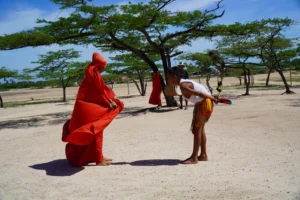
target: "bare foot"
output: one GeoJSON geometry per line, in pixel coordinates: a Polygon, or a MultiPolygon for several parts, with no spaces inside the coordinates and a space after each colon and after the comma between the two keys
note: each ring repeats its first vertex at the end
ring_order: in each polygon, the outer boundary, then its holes
{"type": "Polygon", "coordinates": [[[98,163],[96,163],[96,166],[107,166],[111,164],[111,162],[104,160],[102,162],[98,163]]]}
{"type": "Polygon", "coordinates": [[[208,158],[206,154],[200,154],[202,155],[198,156],[198,161],[208,161],[208,158]]]}
{"type": "Polygon", "coordinates": [[[107,161],[112,161],[113,159],[112,158],[108,158],[104,157],[104,160],[107,161]]]}
{"type": "Polygon", "coordinates": [[[183,164],[197,164],[198,163],[198,159],[195,159],[191,157],[181,162],[183,164]]]}

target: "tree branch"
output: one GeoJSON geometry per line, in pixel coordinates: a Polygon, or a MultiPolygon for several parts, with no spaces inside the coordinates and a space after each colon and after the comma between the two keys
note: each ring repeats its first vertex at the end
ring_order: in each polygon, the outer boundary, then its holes
{"type": "Polygon", "coordinates": [[[154,42],[152,40],[148,33],[147,33],[145,29],[139,29],[140,32],[143,33],[146,39],[154,48],[158,50],[159,48],[159,46],[154,42]]]}
{"type": "Polygon", "coordinates": [[[181,54],[185,52],[181,51],[179,52],[177,52],[171,55],[170,54],[170,58],[180,55],[181,54]]]}
{"type": "MultiPolygon", "coordinates": [[[[211,12],[215,12],[213,11],[220,9],[220,7],[219,3],[223,2],[221,1],[217,4],[217,8],[213,9],[214,10],[205,11],[205,15],[204,19],[197,23],[192,27],[183,31],[179,31],[173,34],[171,34],[165,37],[162,41],[160,45],[163,46],[168,40],[176,37],[179,36],[187,34],[192,31],[199,29],[197,30],[201,31],[200,28],[201,27],[203,26],[205,22],[221,17],[224,15],[225,11],[224,11],[219,15],[214,15],[213,17],[209,18],[208,18],[205,16],[211,12]]],[[[209,31],[209,33],[213,33],[218,31],[209,31]]],[[[204,32],[203,29],[202,32],[204,32]]]]}
{"type": "MultiPolygon", "coordinates": [[[[122,48],[126,48],[125,49],[130,51],[137,55],[139,55],[145,62],[149,64],[153,71],[157,71],[158,70],[156,64],[142,51],[133,47],[132,46],[125,43],[119,39],[111,32],[109,32],[109,34],[112,39],[112,41],[115,41],[120,44],[122,48]]],[[[117,45],[116,43],[115,45],[117,45]]]]}

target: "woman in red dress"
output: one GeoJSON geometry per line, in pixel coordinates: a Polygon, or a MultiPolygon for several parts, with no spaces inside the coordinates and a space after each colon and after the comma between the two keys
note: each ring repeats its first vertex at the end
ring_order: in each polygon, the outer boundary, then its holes
{"type": "Polygon", "coordinates": [[[95,163],[98,165],[105,166],[111,164],[112,159],[104,157],[102,149],[103,143],[103,131],[110,123],[122,110],[124,106],[123,102],[117,99],[114,93],[105,83],[101,75],[100,75],[104,70],[106,66],[106,61],[103,56],[95,52],[93,55],[92,61],[89,65],[86,70],[84,79],[80,86],[71,119],[64,124],[62,138],[63,141],[68,143],[65,150],[67,159],[72,165],[79,166],[87,165],[89,163],[95,163]]]}
{"type": "Polygon", "coordinates": [[[152,90],[149,101],[149,104],[158,105],[157,108],[158,109],[160,108],[162,104],[161,98],[162,88],[160,80],[161,82],[161,76],[159,72],[154,72],[150,75],[152,75],[152,90]]]}

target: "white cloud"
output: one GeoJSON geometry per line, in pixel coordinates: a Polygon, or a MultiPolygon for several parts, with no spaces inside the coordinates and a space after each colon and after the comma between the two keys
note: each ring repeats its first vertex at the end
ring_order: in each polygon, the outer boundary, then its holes
{"type": "Polygon", "coordinates": [[[202,9],[208,6],[217,2],[216,0],[178,0],[173,3],[171,3],[169,7],[166,9],[173,11],[191,11],[199,9],[202,9]]]}
{"type": "Polygon", "coordinates": [[[185,45],[179,48],[180,50],[185,52],[185,53],[189,52],[193,53],[198,52],[203,52],[208,49],[213,49],[214,47],[214,42],[207,39],[199,39],[192,42],[191,46],[185,45]]]}
{"type": "Polygon", "coordinates": [[[15,33],[20,31],[25,30],[31,29],[37,26],[36,21],[38,19],[45,19],[51,21],[52,21],[59,17],[64,17],[68,16],[70,12],[66,11],[61,12],[58,10],[52,12],[48,12],[35,8],[31,9],[30,9],[14,12],[6,15],[6,20],[1,19],[0,23],[0,27],[1,27],[0,31],[0,35],[15,33]]]}
{"type": "MultiPolygon", "coordinates": [[[[92,53],[98,50],[91,45],[87,48],[79,46],[71,45],[61,46],[54,44],[55,45],[44,46],[33,48],[23,48],[9,51],[5,51],[1,52],[0,57],[0,66],[5,66],[12,69],[17,69],[30,68],[34,66],[31,62],[38,60],[38,55],[47,53],[49,51],[56,51],[60,49],[73,48],[76,50],[82,51],[82,55],[79,61],[91,60],[92,53]]],[[[5,19],[0,19],[0,35],[9,34],[15,33],[20,31],[25,30],[31,29],[37,26],[36,21],[38,19],[45,19],[51,21],[53,21],[60,17],[67,17],[70,13],[70,11],[63,10],[65,11],[56,10],[51,12],[47,12],[36,8],[32,8],[28,9],[24,9],[21,11],[14,12],[13,14],[7,14],[5,19]]]]}
{"type": "Polygon", "coordinates": [[[0,30],[0,35],[14,33],[22,30],[26,30],[34,27],[36,19],[43,15],[42,14],[44,12],[38,9],[30,9],[32,10],[28,10],[16,12],[7,16],[7,19],[9,19],[5,21],[1,21],[0,24],[1,29],[0,30]]]}
{"type": "MultiPolygon", "coordinates": [[[[167,10],[174,11],[192,11],[197,9],[201,9],[206,7],[217,2],[217,0],[177,0],[175,1],[166,7],[167,10]]],[[[148,1],[150,0],[139,0],[141,1],[135,0],[131,0],[131,3],[134,4],[141,2],[146,3],[150,2],[148,1]]],[[[124,5],[128,4],[129,1],[128,0],[124,0],[119,2],[118,1],[117,5],[124,5]]]]}

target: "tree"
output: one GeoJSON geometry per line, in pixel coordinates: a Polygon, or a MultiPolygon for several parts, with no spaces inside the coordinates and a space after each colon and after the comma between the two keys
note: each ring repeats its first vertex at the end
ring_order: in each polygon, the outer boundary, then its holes
{"type": "MultiPolygon", "coordinates": [[[[133,81],[137,88],[141,96],[145,96],[146,92],[147,84],[147,74],[149,74],[150,70],[150,69],[147,63],[146,63],[138,57],[134,55],[130,54],[122,54],[120,55],[116,55],[115,57],[111,57],[112,60],[117,62],[115,62],[108,64],[108,66],[106,70],[108,73],[119,75],[124,75],[128,77],[133,81]],[[139,83],[139,85],[137,81],[135,80],[138,79],[139,83]]],[[[155,60],[154,57],[153,60],[155,60]]]]}
{"type": "MultiPolygon", "coordinates": [[[[252,22],[245,24],[237,24],[236,27],[237,29],[241,29],[241,33],[232,35],[224,36],[221,41],[218,41],[218,50],[222,53],[227,55],[230,60],[229,64],[236,64],[265,66],[269,68],[269,72],[273,71],[277,71],[280,75],[284,84],[286,89],[285,93],[289,94],[293,93],[290,89],[285,78],[283,73],[284,69],[284,64],[286,60],[291,58],[295,55],[290,54],[293,47],[293,39],[285,38],[281,33],[294,24],[293,20],[289,19],[276,19],[271,19],[263,20],[252,22]],[[250,61],[250,59],[256,59],[256,61],[250,61]],[[246,33],[243,29],[247,30],[246,33]]],[[[247,71],[248,76],[249,78],[249,74],[247,71]]]]}
{"type": "Polygon", "coordinates": [[[237,67],[234,67],[228,70],[229,77],[230,76],[232,76],[238,78],[240,87],[242,84],[242,82],[243,70],[237,67]]]}
{"type": "Polygon", "coordinates": [[[193,63],[196,67],[198,72],[197,72],[199,79],[199,83],[200,81],[200,75],[206,75],[206,84],[207,86],[210,90],[212,93],[212,89],[209,82],[210,78],[212,73],[215,72],[212,67],[212,66],[214,63],[213,59],[206,53],[190,53],[180,57],[182,58],[180,59],[185,59],[193,63]]]}
{"type": "MultiPolygon", "coordinates": [[[[182,53],[176,49],[181,46],[189,44],[193,41],[201,37],[210,37],[225,29],[218,26],[210,25],[214,20],[223,16],[225,10],[218,14],[215,13],[221,8],[220,4],[222,0],[218,1],[216,7],[213,9],[202,12],[198,10],[191,12],[174,12],[167,10],[168,6],[176,0],[151,0],[147,3],[142,3],[133,4],[129,2],[127,5],[96,6],[88,5],[88,1],[72,0],[51,0],[55,3],[61,5],[61,8],[76,8],[69,17],[61,18],[53,22],[39,19],[38,23],[42,23],[43,26],[34,28],[34,29],[0,37],[0,50],[7,50],[31,46],[31,47],[51,44],[55,43],[62,44],[67,44],[86,45],[91,44],[105,51],[111,52],[132,53],[147,63],[154,72],[158,71],[157,63],[151,59],[149,55],[156,54],[160,56],[164,71],[167,71],[171,66],[171,58],[182,53]]],[[[173,97],[168,97],[165,95],[167,101],[167,105],[177,105],[173,97]]],[[[161,81],[163,88],[166,83],[162,79],[161,81]]]]}
{"type": "Polygon", "coordinates": [[[294,92],[290,90],[290,86],[288,84],[283,72],[288,69],[290,61],[292,58],[296,57],[296,50],[292,49],[294,45],[293,44],[293,39],[286,38],[282,35],[278,35],[278,36],[270,38],[270,42],[266,45],[264,47],[264,52],[260,54],[260,56],[264,64],[271,70],[277,71],[281,77],[286,89],[285,93],[288,94],[293,94],[294,92]]]}
{"type": "Polygon", "coordinates": [[[295,58],[297,59],[293,59],[291,62],[291,64],[295,69],[296,70],[300,70],[300,58],[295,58]]]}
{"type": "Polygon", "coordinates": [[[111,88],[113,91],[113,87],[115,83],[116,82],[120,82],[122,77],[121,75],[115,74],[106,73],[102,75],[103,79],[104,79],[106,84],[108,85],[111,84],[111,88]]]}
{"type": "MultiPolygon", "coordinates": [[[[218,71],[217,84],[218,85],[217,90],[219,91],[219,95],[221,91],[220,87],[224,84],[223,83],[224,76],[228,74],[228,68],[231,66],[226,65],[226,60],[220,54],[217,50],[209,50],[208,52],[208,56],[210,57],[213,62],[213,66],[214,65],[216,70],[218,71]]],[[[212,92],[212,89],[211,90],[212,92]]]]}
{"type": "MultiPolygon", "coordinates": [[[[0,82],[2,78],[5,82],[8,78],[14,78],[18,76],[18,74],[17,70],[10,70],[4,67],[1,67],[0,70],[0,82]]],[[[0,94],[0,107],[3,108],[3,100],[0,94]]]]}
{"type": "Polygon", "coordinates": [[[75,62],[71,60],[79,57],[80,52],[73,49],[64,49],[66,50],[50,51],[43,55],[39,55],[39,60],[31,63],[40,65],[32,69],[28,69],[28,71],[33,73],[37,73],[37,77],[46,79],[47,80],[58,80],[63,88],[63,101],[66,102],[66,88],[68,87],[70,79],[71,80],[79,77],[83,77],[85,67],[86,63],[75,62]]]}
{"type": "Polygon", "coordinates": [[[296,57],[292,59],[290,63],[294,68],[294,69],[298,71],[299,69],[300,71],[300,44],[297,44],[297,46],[295,50],[296,50],[296,57]]]}
{"type": "Polygon", "coordinates": [[[228,70],[233,69],[240,69],[243,71],[244,83],[246,87],[246,91],[245,91],[244,95],[250,95],[249,90],[250,90],[251,76],[251,72],[249,68],[250,67],[247,67],[249,56],[237,55],[236,56],[236,51],[235,47],[231,46],[231,47],[221,49],[221,54],[217,51],[212,51],[211,54],[212,57],[216,57],[214,59],[218,64],[219,62],[219,69],[221,70],[222,74],[220,82],[221,84],[223,79],[223,74],[227,73],[228,70]],[[213,55],[217,53],[217,56],[213,55]],[[233,60],[231,59],[236,59],[238,60],[233,60]]]}

